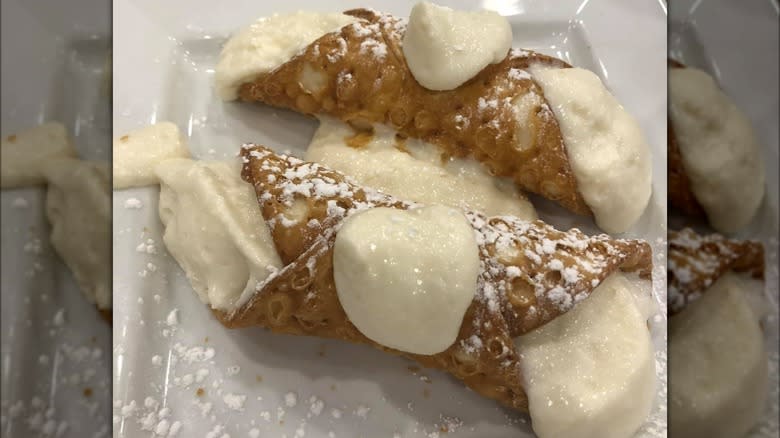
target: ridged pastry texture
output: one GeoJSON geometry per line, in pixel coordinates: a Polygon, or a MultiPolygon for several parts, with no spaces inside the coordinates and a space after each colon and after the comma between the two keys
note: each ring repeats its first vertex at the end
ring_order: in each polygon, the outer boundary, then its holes
{"type": "Polygon", "coordinates": [[[764,250],[761,242],[751,241],[743,241],[728,239],[718,234],[700,235],[691,229],[687,228],[680,231],[668,231],[668,292],[669,310],[671,314],[679,313],[689,303],[700,297],[702,293],[725,273],[730,271],[746,273],[757,279],[764,279],[764,250]]]}
{"type": "Polygon", "coordinates": [[[454,90],[434,91],[425,88],[416,81],[406,63],[401,46],[406,24],[402,19],[362,9],[344,12],[361,20],[321,37],[283,65],[241,86],[238,94],[243,101],[255,101],[312,115],[329,115],[351,124],[356,128],[370,130],[373,124],[386,124],[404,136],[421,139],[436,145],[441,149],[442,157],[472,157],[485,164],[494,175],[511,178],[522,188],[557,202],[573,212],[584,215],[593,215],[578,190],[557,120],[547,103],[541,88],[526,70],[534,63],[563,68],[571,67],[563,61],[530,51],[512,49],[503,61],[489,65],[473,78],[454,90]]]}
{"type": "Polygon", "coordinates": [[[480,273],[474,298],[463,319],[457,339],[446,351],[432,355],[410,354],[388,348],[369,340],[351,323],[339,302],[333,275],[333,242],[343,221],[352,214],[374,207],[408,209],[420,206],[356,184],[350,178],[317,164],[278,154],[261,146],[245,145],[241,152],[244,162],[242,177],[254,186],[262,212],[284,266],[263,283],[245,305],[230,313],[214,311],[220,321],[229,328],[263,326],[275,332],[333,338],[369,345],[391,353],[405,355],[424,366],[448,371],[478,393],[517,410],[527,411],[528,403],[513,338],[546,323],[584,299],[609,275],[620,270],[632,271],[648,279],[652,269],[651,248],[643,241],[613,239],[606,235],[587,237],[578,230],[559,231],[540,221],[530,222],[507,216],[490,217],[471,211],[463,212],[474,229],[480,255],[480,273]]]}

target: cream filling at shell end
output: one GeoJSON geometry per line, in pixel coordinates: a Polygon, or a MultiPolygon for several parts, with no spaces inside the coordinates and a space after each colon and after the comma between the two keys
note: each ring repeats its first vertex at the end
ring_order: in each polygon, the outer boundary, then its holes
{"type": "Polygon", "coordinates": [[[158,184],[158,180],[154,171],[155,165],[165,160],[176,158],[186,158],[191,155],[177,126],[170,122],[161,122],[137,130],[114,139],[112,149],[113,175],[113,189],[120,189],[158,184]]]}
{"type": "Polygon", "coordinates": [[[51,244],[73,274],[83,294],[101,309],[110,309],[112,305],[111,280],[111,242],[112,224],[110,178],[107,163],[66,158],[47,162],[42,171],[48,183],[46,199],[46,214],[51,226],[51,244]]]}
{"type": "Polygon", "coordinates": [[[516,185],[509,180],[490,176],[482,164],[470,159],[451,159],[443,164],[438,147],[416,139],[397,140],[395,130],[378,124],[371,135],[357,145],[349,146],[348,142],[361,138],[350,126],[333,118],[323,117],[305,155],[306,160],[320,163],[350,176],[360,183],[400,198],[426,204],[441,204],[481,211],[489,216],[510,215],[527,220],[535,220],[537,216],[533,206],[517,189],[516,185]]]}
{"type": "Polygon", "coordinates": [[[607,233],[619,233],[627,231],[639,218],[648,204],[652,189],[652,170],[650,150],[638,123],[617,101],[593,72],[578,68],[550,68],[535,66],[530,69],[534,79],[542,88],[559,124],[569,159],[580,193],[594,214],[597,225],[607,233]]]}
{"type": "Polygon", "coordinates": [[[567,313],[515,340],[520,355],[533,429],[540,438],[631,438],[649,415],[656,393],[656,376],[654,350],[647,324],[648,319],[654,311],[650,282],[619,273],[607,278],[593,291],[592,295],[567,313]]]}
{"type": "Polygon", "coordinates": [[[412,74],[419,84],[431,90],[452,90],[471,79],[487,66],[502,61],[508,54],[512,41],[512,31],[507,19],[493,11],[458,11],[424,1],[416,4],[412,9],[402,45],[404,56],[412,74]]]}
{"type": "Polygon", "coordinates": [[[229,312],[243,305],[256,291],[259,284],[282,265],[251,186],[240,178],[240,164],[236,162],[208,161],[195,161],[187,159],[171,159],[161,163],[154,169],[161,182],[159,216],[165,228],[163,239],[168,250],[185,272],[199,298],[213,308],[229,312]]]}
{"type": "Polygon", "coordinates": [[[262,18],[230,38],[223,48],[216,68],[215,79],[216,90],[221,99],[228,101],[237,99],[237,93],[240,86],[255,79],[259,75],[271,72],[294,57],[298,53],[323,35],[336,31],[348,24],[356,22],[357,18],[339,13],[327,13],[300,11],[295,13],[279,14],[262,18]]]}
{"type": "Polygon", "coordinates": [[[763,334],[758,322],[763,311],[754,311],[767,305],[756,306],[756,297],[763,297],[763,282],[745,279],[739,275],[727,273],[718,280],[699,298],[669,320],[669,436],[683,436],[691,438],[723,438],[742,437],[756,422],[764,411],[768,398],[768,363],[763,334]]]}
{"type": "Polygon", "coordinates": [[[765,192],[765,170],[758,144],[749,120],[719,88],[711,76],[704,72],[693,68],[674,68],[669,70],[669,114],[674,127],[684,166],[691,183],[691,189],[706,213],[714,229],[726,233],[735,232],[749,224],[759,208],[765,192]]]}
{"type": "Polygon", "coordinates": [[[337,234],[334,249],[334,279],[339,300],[349,319],[366,337],[382,345],[409,353],[431,355],[445,350],[455,342],[466,311],[474,298],[480,266],[478,251],[474,230],[459,209],[437,205],[405,211],[384,207],[367,210],[348,217],[337,234]]]}
{"type": "Polygon", "coordinates": [[[43,169],[49,161],[62,158],[76,157],[76,150],[71,143],[64,125],[58,122],[50,122],[3,137],[0,149],[1,153],[0,166],[0,188],[11,188],[35,185],[41,185],[46,183],[43,173],[43,169]]]}

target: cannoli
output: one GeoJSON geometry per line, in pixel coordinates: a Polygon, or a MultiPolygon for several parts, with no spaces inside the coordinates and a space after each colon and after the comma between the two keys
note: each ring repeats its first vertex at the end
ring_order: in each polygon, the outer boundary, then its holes
{"type": "Polygon", "coordinates": [[[594,216],[598,225],[607,232],[624,232],[637,220],[649,201],[651,175],[649,152],[638,125],[613,98],[593,73],[571,68],[571,75],[554,73],[572,67],[562,60],[526,50],[511,50],[501,62],[490,64],[469,80],[452,90],[433,91],[417,83],[405,60],[402,42],[406,27],[404,20],[362,9],[344,12],[357,20],[315,40],[278,67],[258,74],[238,87],[237,95],[244,101],[255,101],[315,116],[331,116],[370,132],[377,123],[387,125],[403,136],[420,139],[438,146],[444,159],[451,157],[471,157],[486,165],[493,175],[510,178],[523,189],[543,196],[578,214],[594,216]],[[621,183],[629,174],[633,184],[621,183]],[[572,101],[578,109],[567,108],[572,101]],[[577,86],[563,86],[577,82],[577,86]]]}
{"type": "Polygon", "coordinates": [[[589,237],[574,229],[563,233],[539,221],[527,222],[508,216],[490,217],[471,211],[463,213],[475,236],[478,248],[479,270],[474,297],[464,314],[455,341],[447,348],[435,354],[416,354],[393,349],[370,339],[353,324],[340,301],[334,276],[334,244],[345,222],[370,210],[384,208],[411,211],[422,207],[355,184],[348,177],[319,165],[275,153],[261,146],[245,145],[241,153],[244,160],[242,177],[254,186],[261,209],[284,267],[270,276],[244,305],[233,311],[213,310],[219,320],[229,328],[260,326],[282,333],[325,337],[372,345],[382,350],[405,355],[425,366],[448,371],[479,393],[512,408],[527,412],[528,402],[523,387],[519,358],[513,339],[553,319],[584,299],[610,274],[622,271],[634,272],[647,280],[652,270],[650,247],[642,241],[613,239],[605,235],[589,237]]]}

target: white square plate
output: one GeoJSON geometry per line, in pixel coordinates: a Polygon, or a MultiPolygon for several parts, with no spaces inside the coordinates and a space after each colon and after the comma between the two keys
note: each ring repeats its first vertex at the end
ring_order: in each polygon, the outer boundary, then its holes
{"type": "MultiPolygon", "coordinates": [[[[673,2],[670,8],[669,53],[671,57],[687,65],[701,69],[711,74],[726,93],[751,121],[758,140],[762,143],[767,177],[767,195],[755,219],[746,229],[739,232],[736,237],[762,241],[766,250],[765,294],[772,312],[764,325],[770,364],[769,400],[766,414],[761,422],[751,431],[750,437],[777,437],[779,432],[778,423],[778,267],[778,96],[778,6],[774,0],[750,0],[736,3],[725,0],[698,1],[683,0],[673,2]],[[724,28],[740,30],[724,32],[724,28]]],[[[670,228],[679,229],[687,220],[677,215],[670,215],[670,228]]]]}
{"type": "MultiPolygon", "coordinates": [[[[261,329],[226,331],[197,298],[174,260],[164,252],[157,210],[158,187],[114,192],[114,252],[115,346],[114,357],[115,437],[151,436],[147,430],[160,425],[160,409],[166,422],[161,430],[177,421],[181,423],[180,436],[243,437],[255,429],[258,436],[357,437],[436,437],[442,427],[450,427],[452,437],[533,437],[527,417],[498,407],[442,373],[416,370],[409,361],[365,347],[318,339],[275,335],[261,329]],[[140,254],[135,247],[151,238],[159,254],[140,254]],[[142,209],[125,209],[125,201],[131,197],[143,201],[142,209]]],[[[294,0],[275,4],[252,1],[221,2],[133,0],[114,4],[114,135],[165,119],[179,125],[188,137],[193,155],[206,160],[233,157],[241,143],[250,141],[301,154],[315,131],[315,122],[300,115],[263,106],[220,102],[213,89],[213,71],[222,44],[230,34],[261,16],[303,9],[336,11],[365,6],[407,17],[413,1],[347,1],[332,5],[312,1],[294,0]]],[[[664,5],[649,0],[600,2],[515,0],[482,2],[481,6],[507,14],[513,29],[515,46],[539,50],[597,72],[642,126],[653,149],[654,195],[646,214],[629,234],[650,240],[656,252],[655,290],[665,309],[666,159],[666,19],[664,5]]],[[[575,224],[593,232],[593,224],[546,205],[540,208],[541,216],[564,228],[575,224]]],[[[659,374],[665,376],[665,315],[659,315],[653,329],[659,356],[659,374]]],[[[665,409],[658,408],[638,436],[665,436],[665,409]]],[[[456,8],[475,9],[481,4],[464,1],[446,3],[456,8]]],[[[665,407],[665,387],[659,384],[659,405],[665,407]]]]}
{"type": "MultiPolygon", "coordinates": [[[[9,438],[43,436],[47,429],[61,438],[108,437],[111,431],[110,376],[111,328],[82,295],[71,273],[49,244],[50,227],[45,215],[45,187],[31,187],[1,191],[0,198],[2,213],[2,380],[2,436],[9,438]],[[64,317],[60,325],[55,317],[60,311],[64,317]]],[[[110,2],[105,0],[80,0],[66,3],[43,0],[2,0],[2,136],[49,121],[63,122],[81,158],[108,161],[110,134],[110,45],[109,30],[110,2]]]]}

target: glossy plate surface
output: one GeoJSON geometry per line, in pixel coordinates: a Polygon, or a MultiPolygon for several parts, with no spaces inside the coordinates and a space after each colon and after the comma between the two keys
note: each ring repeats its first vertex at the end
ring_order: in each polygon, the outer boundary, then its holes
{"type": "MultiPolygon", "coordinates": [[[[111,433],[111,327],[83,297],[71,274],[49,243],[50,228],[45,215],[45,188],[4,189],[0,194],[2,219],[2,437],[14,438],[45,436],[72,437],[108,437],[111,433]]],[[[43,0],[2,0],[2,135],[6,136],[46,121],[59,121],[65,125],[81,158],[107,161],[110,156],[110,45],[109,30],[110,2],[103,0],[79,0],[71,2],[51,2],[43,0]]]]}

